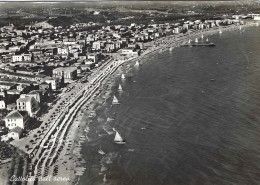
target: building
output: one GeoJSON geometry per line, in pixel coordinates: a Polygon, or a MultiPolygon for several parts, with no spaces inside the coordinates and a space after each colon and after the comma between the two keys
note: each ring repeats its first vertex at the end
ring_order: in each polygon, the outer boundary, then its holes
{"type": "Polygon", "coordinates": [[[94,43],[93,41],[92,48],[93,50],[97,50],[97,51],[101,49],[101,42],[99,41],[95,41],[94,43]]]}
{"type": "Polygon", "coordinates": [[[73,81],[75,78],[76,80],[77,74],[77,67],[60,67],[53,70],[53,77],[59,78],[60,79],[64,79],[64,83],[69,83],[73,81]]]}
{"type": "Polygon", "coordinates": [[[122,49],[122,53],[121,54],[125,56],[130,57],[138,56],[138,52],[134,50],[136,49],[132,48],[124,48],[126,49],[122,49]]]}
{"type": "Polygon", "coordinates": [[[20,62],[24,61],[31,62],[32,60],[32,55],[30,54],[22,54],[20,55],[13,55],[12,57],[12,61],[15,62],[20,62]]]}
{"type": "Polygon", "coordinates": [[[88,60],[92,60],[95,64],[96,63],[98,59],[97,54],[91,54],[93,53],[87,55],[88,60]]]}
{"type": "Polygon", "coordinates": [[[29,119],[28,114],[27,112],[23,111],[14,110],[12,111],[4,118],[5,124],[6,127],[10,130],[15,129],[13,128],[19,127],[23,129],[24,129],[29,119]]]}
{"type": "Polygon", "coordinates": [[[3,100],[0,100],[0,109],[6,109],[6,105],[5,100],[1,99],[3,100]]]}
{"type": "Polygon", "coordinates": [[[23,129],[19,127],[14,127],[16,128],[11,129],[9,133],[7,135],[8,139],[12,139],[16,140],[20,139],[23,131],[23,129]]]}
{"type": "Polygon", "coordinates": [[[59,88],[60,84],[60,79],[58,78],[46,77],[44,80],[45,82],[49,84],[52,90],[57,90],[59,88]]]}
{"type": "Polygon", "coordinates": [[[25,96],[27,97],[21,97],[16,101],[17,105],[17,110],[21,111],[25,111],[30,115],[28,116],[32,117],[39,111],[40,107],[39,108],[39,103],[34,97],[30,96],[25,96]]]}
{"type": "Polygon", "coordinates": [[[63,55],[67,56],[69,53],[69,49],[66,47],[59,47],[57,50],[57,54],[63,55]]]}

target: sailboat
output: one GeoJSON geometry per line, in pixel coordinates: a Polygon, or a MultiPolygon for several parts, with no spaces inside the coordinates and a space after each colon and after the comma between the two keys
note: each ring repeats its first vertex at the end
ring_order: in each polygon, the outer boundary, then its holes
{"type": "Polygon", "coordinates": [[[188,41],[188,44],[192,43],[191,42],[190,38],[188,41]]]}
{"type": "Polygon", "coordinates": [[[103,182],[106,183],[107,182],[106,175],[105,173],[104,175],[103,182]]]}
{"type": "Polygon", "coordinates": [[[121,84],[119,84],[118,90],[121,91],[123,91],[121,84]]]}
{"type": "Polygon", "coordinates": [[[210,40],[207,38],[206,41],[207,42],[210,40]]]}
{"type": "Polygon", "coordinates": [[[139,61],[136,61],[135,66],[139,66],[140,65],[139,61]]]}
{"type": "Polygon", "coordinates": [[[222,34],[222,30],[221,31],[220,29],[219,34],[222,34]]]}
{"type": "Polygon", "coordinates": [[[203,40],[204,36],[203,33],[201,37],[203,40]]]}
{"type": "Polygon", "coordinates": [[[197,39],[196,37],[195,42],[198,43],[198,38],[197,39]]]}
{"type": "Polygon", "coordinates": [[[99,154],[104,155],[105,155],[105,153],[101,148],[100,146],[100,149],[98,151],[99,154]]]}
{"type": "Polygon", "coordinates": [[[240,25],[239,29],[242,30],[242,27],[240,25]]]}
{"type": "Polygon", "coordinates": [[[112,104],[119,104],[119,102],[117,98],[116,97],[115,95],[112,102],[112,104]]]}
{"type": "Polygon", "coordinates": [[[121,76],[121,79],[125,79],[125,75],[123,73],[121,76]]]}
{"type": "Polygon", "coordinates": [[[116,130],[116,136],[115,134],[114,142],[117,144],[126,144],[126,142],[116,130]]]}

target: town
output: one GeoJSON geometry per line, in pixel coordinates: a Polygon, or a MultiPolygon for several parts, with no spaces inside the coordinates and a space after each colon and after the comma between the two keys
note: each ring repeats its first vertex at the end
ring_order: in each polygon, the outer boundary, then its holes
{"type": "MultiPolygon", "coordinates": [[[[19,148],[32,157],[37,156],[37,159],[41,158],[42,152],[39,148],[47,148],[46,143],[51,136],[61,128],[65,128],[65,123],[63,126],[63,119],[71,119],[64,116],[72,109],[77,111],[77,106],[82,105],[87,97],[92,99],[95,94],[101,79],[110,74],[125,61],[141,56],[155,47],[159,47],[165,42],[165,38],[173,36],[180,37],[183,35],[191,34],[201,31],[220,28],[224,28],[230,26],[241,26],[252,20],[256,21],[260,19],[260,14],[249,14],[247,15],[234,15],[228,18],[213,20],[196,20],[192,21],[183,19],[176,23],[166,23],[158,24],[154,22],[147,24],[140,24],[132,23],[128,25],[114,24],[116,25],[105,25],[97,29],[90,29],[95,23],[91,22],[87,23],[78,23],[68,26],[54,26],[46,21],[42,21],[19,28],[15,26],[11,22],[7,25],[0,28],[0,63],[1,67],[0,72],[0,96],[1,122],[0,129],[1,141],[8,143],[15,146],[22,139],[30,141],[25,143],[19,148]]],[[[42,169],[39,167],[35,174],[32,167],[31,173],[38,176],[42,175],[42,169]]],[[[49,161],[43,163],[55,163],[55,156],[53,153],[48,156],[53,158],[49,161]]],[[[1,156],[2,163],[10,156],[1,156]]],[[[36,167],[41,165],[34,159],[33,163],[36,167]]],[[[179,40],[182,44],[186,44],[187,40],[179,40]]],[[[56,147],[61,146],[57,142],[56,147]]]]}

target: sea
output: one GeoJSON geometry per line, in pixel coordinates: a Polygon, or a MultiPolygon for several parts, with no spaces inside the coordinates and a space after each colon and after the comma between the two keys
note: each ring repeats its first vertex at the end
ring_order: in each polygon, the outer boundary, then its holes
{"type": "Polygon", "coordinates": [[[225,31],[221,34],[217,33],[199,38],[199,42],[205,42],[206,37],[211,42],[215,43],[217,47],[178,47],[173,49],[156,52],[141,60],[140,65],[136,67],[135,62],[127,64],[119,69],[111,83],[112,87],[109,91],[109,95],[95,106],[95,114],[86,121],[88,126],[87,139],[82,145],[82,156],[85,161],[85,172],[79,179],[78,185],[87,185],[109,184],[114,185],[249,185],[260,184],[260,33],[260,27],[252,27],[239,30],[225,31]],[[120,145],[114,143],[115,130],[126,140],[126,144],[120,145]],[[111,104],[114,96],[118,98],[119,104],[111,104]],[[121,74],[125,74],[126,79],[120,79],[121,74]],[[120,83],[123,91],[117,90],[120,83]]]}

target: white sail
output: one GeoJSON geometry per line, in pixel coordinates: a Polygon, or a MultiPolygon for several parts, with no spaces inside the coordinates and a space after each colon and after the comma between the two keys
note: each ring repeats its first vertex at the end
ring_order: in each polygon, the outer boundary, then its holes
{"type": "Polygon", "coordinates": [[[220,29],[219,34],[222,34],[222,30],[221,31],[220,29]]]}
{"type": "Polygon", "coordinates": [[[198,42],[198,38],[196,38],[195,40],[196,44],[198,42]]]}
{"type": "Polygon", "coordinates": [[[97,151],[99,152],[98,153],[102,155],[105,155],[105,152],[101,149],[97,151]]]}
{"type": "Polygon", "coordinates": [[[189,45],[191,42],[190,38],[188,41],[189,45]]]}
{"type": "Polygon", "coordinates": [[[239,29],[241,30],[242,28],[240,25],[239,29]]]}
{"type": "Polygon", "coordinates": [[[117,98],[116,97],[115,95],[112,102],[114,104],[118,104],[119,102],[117,98]]]}
{"type": "Polygon", "coordinates": [[[117,131],[116,130],[116,134],[114,140],[116,142],[123,142],[123,139],[117,131]]]}
{"type": "Polygon", "coordinates": [[[136,61],[135,66],[139,66],[140,65],[139,61],[136,61]]]}
{"type": "Polygon", "coordinates": [[[207,42],[210,40],[207,38],[206,41],[207,42]]]}
{"type": "Polygon", "coordinates": [[[119,84],[118,90],[121,91],[123,90],[121,84],[119,84]]]}
{"type": "Polygon", "coordinates": [[[203,33],[201,37],[203,40],[204,36],[203,33]]]}
{"type": "Polygon", "coordinates": [[[125,79],[125,75],[123,73],[121,76],[121,79],[125,79]]]}

